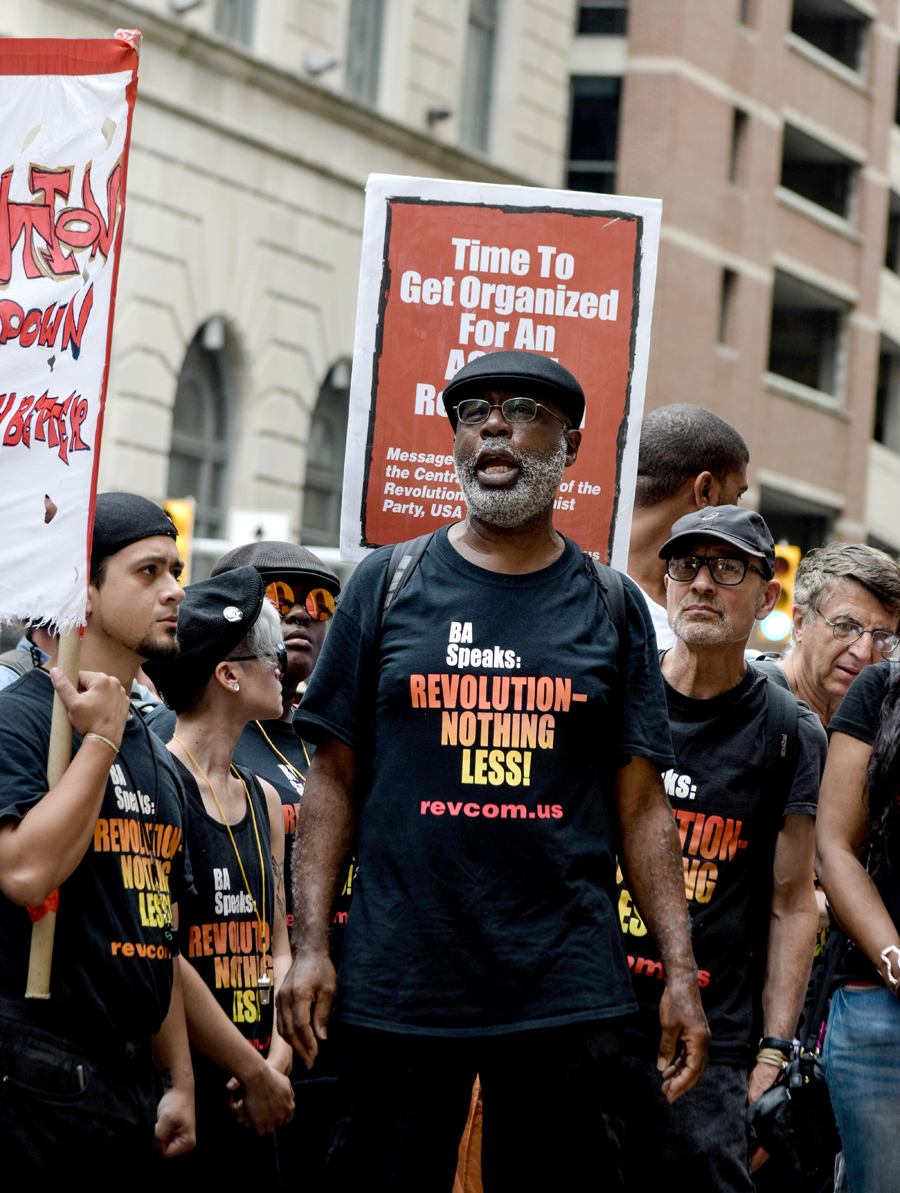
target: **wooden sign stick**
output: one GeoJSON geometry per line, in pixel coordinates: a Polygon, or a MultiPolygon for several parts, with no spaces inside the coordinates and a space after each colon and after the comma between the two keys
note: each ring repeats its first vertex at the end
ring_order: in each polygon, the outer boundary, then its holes
{"type": "MultiPolygon", "coordinates": [[[[56,911],[47,909],[42,917],[33,923],[25,998],[50,999],[50,984],[56,917],[56,911]]],[[[47,770],[49,791],[60,781],[71,761],[73,730],[64,704],[58,694],[54,692],[47,770]]],[[[76,627],[62,632],[59,638],[56,664],[77,689],[82,639],[80,629],[76,627]]]]}

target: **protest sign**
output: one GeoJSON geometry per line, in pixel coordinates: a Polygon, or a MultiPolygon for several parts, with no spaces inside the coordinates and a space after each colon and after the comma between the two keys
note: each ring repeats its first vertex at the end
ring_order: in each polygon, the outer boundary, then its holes
{"type": "Polygon", "coordinates": [[[125,196],[125,181],[137,70],[136,34],[124,32],[115,39],[86,41],[6,39],[0,41],[0,520],[0,619],[35,618],[64,629],[84,623],[89,553],[125,196]]]}
{"type": "Polygon", "coordinates": [[[368,181],[346,458],[341,535],[341,558],[356,563],[374,546],[404,541],[465,516],[465,507],[452,462],[452,431],[439,394],[463,364],[486,352],[517,348],[556,358],[579,379],[587,396],[582,445],[576,465],[567,470],[555,501],[554,524],[599,560],[625,569],[647,366],[661,208],[658,200],[373,174],[368,181]]]}
{"type": "MultiPolygon", "coordinates": [[[[77,682],[80,640],[77,628],[85,621],[94,505],[118,266],[121,247],[128,151],[137,79],[139,32],[119,29],[115,39],[86,41],[7,39],[0,41],[0,424],[0,620],[33,618],[62,630],[57,663],[72,682],[77,682]]],[[[26,998],[49,999],[58,890],[52,892],[39,907],[28,909],[33,921],[26,998]]],[[[50,789],[62,778],[71,758],[72,730],[59,695],[54,696],[47,774],[50,789]]]]}

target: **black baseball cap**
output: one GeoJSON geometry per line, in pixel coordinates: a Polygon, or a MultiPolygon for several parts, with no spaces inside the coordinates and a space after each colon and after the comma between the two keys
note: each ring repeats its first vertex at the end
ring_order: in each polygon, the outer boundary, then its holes
{"type": "Polygon", "coordinates": [[[763,560],[766,579],[774,578],[774,541],[765,520],[756,512],[740,506],[725,505],[696,511],[679,519],[672,528],[671,536],[658,552],[660,559],[669,559],[685,546],[687,542],[701,536],[711,538],[732,544],[763,560]]]}
{"type": "Polygon", "coordinates": [[[170,704],[183,706],[205,686],[217,666],[246,635],[258,619],[264,602],[265,583],[256,568],[244,567],[186,586],[178,612],[178,637],[180,649],[177,655],[144,663],[143,669],[170,704]]]}
{"type": "Polygon", "coordinates": [[[471,397],[480,397],[487,388],[504,390],[539,400],[545,398],[553,401],[568,417],[573,428],[578,428],[582,421],[585,408],[585,395],[577,379],[559,363],[548,357],[521,350],[503,350],[478,357],[461,368],[443,390],[443,402],[454,432],[457,426],[455,408],[461,400],[471,397]]]}
{"type": "Polygon", "coordinates": [[[237,568],[252,567],[269,583],[273,580],[295,578],[303,581],[309,586],[320,586],[336,597],[340,594],[341,586],[339,578],[326,564],[307,548],[287,542],[262,540],[242,545],[227,552],[220,558],[212,569],[211,576],[216,577],[237,568]]]}

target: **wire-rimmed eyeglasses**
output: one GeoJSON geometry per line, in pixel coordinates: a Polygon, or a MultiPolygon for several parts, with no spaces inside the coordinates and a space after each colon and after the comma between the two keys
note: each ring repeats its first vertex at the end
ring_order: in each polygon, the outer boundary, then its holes
{"type": "Polygon", "coordinates": [[[844,618],[832,623],[817,607],[816,612],[832,629],[833,637],[842,643],[851,644],[857,641],[866,633],[871,634],[873,649],[883,654],[891,654],[900,642],[900,634],[882,629],[870,630],[866,629],[856,621],[849,618],[844,618]]]}
{"type": "Polygon", "coordinates": [[[534,420],[540,407],[554,418],[561,422],[567,429],[571,429],[570,425],[562,418],[554,413],[541,403],[529,397],[510,397],[499,403],[491,403],[484,399],[471,398],[462,400],[455,408],[458,421],[467,425],[477,425],[487,420],[492,409],[499,408],[507,422],[527,423],[534,420]]]}

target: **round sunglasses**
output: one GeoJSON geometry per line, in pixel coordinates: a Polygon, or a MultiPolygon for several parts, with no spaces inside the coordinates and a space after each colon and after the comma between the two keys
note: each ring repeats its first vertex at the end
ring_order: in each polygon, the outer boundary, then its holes
{"type": "Polygon", "coordinates": [[[270,582],[265,591],[265,596],[276,608],[282,617],[287,616],[292,608],[302,603],[311,619],[317,621],[326,621],[333,616],[335,609],[335,600],[331,593],[320,587],[310,590],[302,601],[300,597],[301,589],[295,590],[290,583],[281,580],[270,582]]]}

